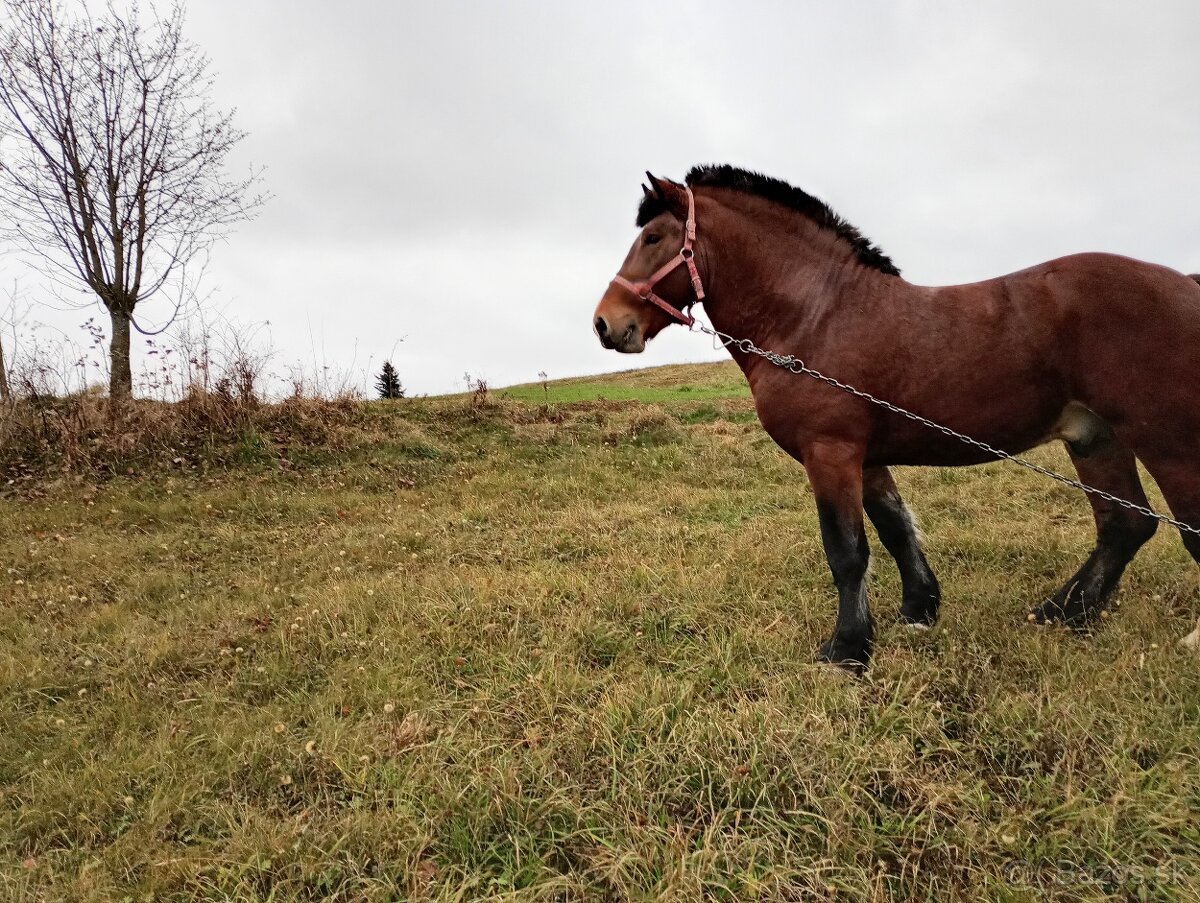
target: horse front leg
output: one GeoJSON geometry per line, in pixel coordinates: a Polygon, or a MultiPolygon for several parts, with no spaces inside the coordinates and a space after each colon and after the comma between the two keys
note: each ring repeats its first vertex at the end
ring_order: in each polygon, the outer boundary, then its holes
{"type": "Polygon", "coordinates": [[[872,467],[864,469],[864,508],[875,528],[883,545],[895,560],[901,577],[902,587],[901,621],[913,626],[927,627],[936,621],[940,600],[940,588],[921,547],[921,538],[911,513],[901,496],[888,467],[872,467]]]}
{"type": "Polygon", "coordinates": [[[823,544],[838,594],[837,620],[832,637],[819,649],[818,658],[859,672],[868,664],[873,647],[874,627],[868,603],[865,580],[869,561],[869,552],[863,518],[863,447],[849,442],[821,442],[804,449],[803,459],[816,500],[823,544]]]}

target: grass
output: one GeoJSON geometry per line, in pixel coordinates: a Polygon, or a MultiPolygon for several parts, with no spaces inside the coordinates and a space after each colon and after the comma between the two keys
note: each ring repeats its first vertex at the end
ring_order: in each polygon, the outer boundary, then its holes
{"type": "MultiPolygon", "coordinates": [[[[751,403],[724,364],[550,385],[574,400],[545,404],[538,391],[476,408],[463,398],[364,404],[356,417],[298,439],[285,430],[184,447],[129,474],[59,469],[8,486],[0,506],[0,898],[7,900],[972,900],[1183,900],[1200,898],[1200,679],[1196,661],[1173,647],[1196,616],[1196,567],[1164,529],[1130,568],[1117,612],[1090,638],[1026,627],[1024,611],[1076,568],[1093,539],[1085,501],[1010,466],[900,472],[901,485],[921,518],[946,597],[941,624],[924,635],[891,624],[900,591],[894,568],[878,550],[870,590],[883,627],[873,670],[853,682],[811,662],[833,619],[832,594],[802,469],[779,452],[753,421],[751,403]],[[597,401],[620,386],[645,393],[638,402],[597,401]]],[[[1065,455],[1048,448],[1037,459],[1066,467],[1065,455]]]]}
{"type": "Polygon", "coordinates": [[[592,377],[582,377],[502,388],[495,393],[501,398],[527,402],[565,404],[593,401],[638,401],[643,403],[672,405],[678,402],[705,401],[720,399],[750,399],[749,387],[734,364],[728,362],[714,365],[670,365],[592,377]]]}

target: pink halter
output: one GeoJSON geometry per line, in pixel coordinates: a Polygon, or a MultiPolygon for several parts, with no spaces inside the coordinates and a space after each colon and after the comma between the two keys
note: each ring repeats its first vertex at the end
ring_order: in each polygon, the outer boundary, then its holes
{"type": "Polygon", "coordinates": [[[628,290],[643,300],[653,304],[675,319],[690,327],[695,321],[693,316],[678,309],[663,299],[653,291],[654,286],[682,264],[686,263],[697,302],[702,301],[705,297],[703,286],[694,261],[693,242],[696,236],[696,229],[694,195],[690,187],[685,187],[688,200],[688,212],[685,224],[685,237],[683,246],[675,258],[655,272],[646,280],[634,283],[619,275],[615,276],[612,282],[628,290]]]}

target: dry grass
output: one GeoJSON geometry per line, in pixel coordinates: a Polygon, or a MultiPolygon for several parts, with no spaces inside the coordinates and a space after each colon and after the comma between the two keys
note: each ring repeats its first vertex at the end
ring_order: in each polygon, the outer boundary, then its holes
{"type": "Polygon", "coordinates": [[[900,590],[893,566],[877,556],[871,594],[884,626],[874,667],[863,681],[847,681],[810,662],[833,617],[832,593],[802,472],[763,436],[744,397],[675,403],[472,404],[462,399],[363,404],[319,434],[254,428],[252,444],[222,435],[179,456],[146,459],[134,475],[90,465],[8,486],[0,528],[0,649],[0,897],[6,900],[938,900],[1196,900],[1200,848],[1200,686],[1196,662],[1172,648],[1196,612],[1196,569],[1174,536],[1161,532],[1132,567],[1116,614],[1090,639],[1025,627],[1025,607],[1068,575],[1091,546],[1087,503],[1058,487],[1006,467],[902,472],[947,594],[942,624],[922,635],[889,624],[900,590]]]}
{"type": "Polygon", "coordinates": [[[0,408],[0,472],[9,486],[23,483],[36,488],[55,475],[102,478],[116,474],[156,474],[165,467],[224,466],[252,463],[263,457],[269,447],[293,445],[339,448],[361,432],[361,403],[350,397],[330,399],[296,396],[274,404],[266,404],[253,394],[195,391],[176,403],[142,400],[115,407],[102,393],[89,392],[63,397],[24,398],[0,408]]]}

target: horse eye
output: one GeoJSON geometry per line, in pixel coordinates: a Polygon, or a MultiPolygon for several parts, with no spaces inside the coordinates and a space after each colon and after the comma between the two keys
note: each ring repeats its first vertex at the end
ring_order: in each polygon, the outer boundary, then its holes
{"type": "Polygon", "coordinates": [[[661,240],[661,236],[651,233],[645,235],[642,242],[646,245],[652,245],[657,243],[661,240]]]}

